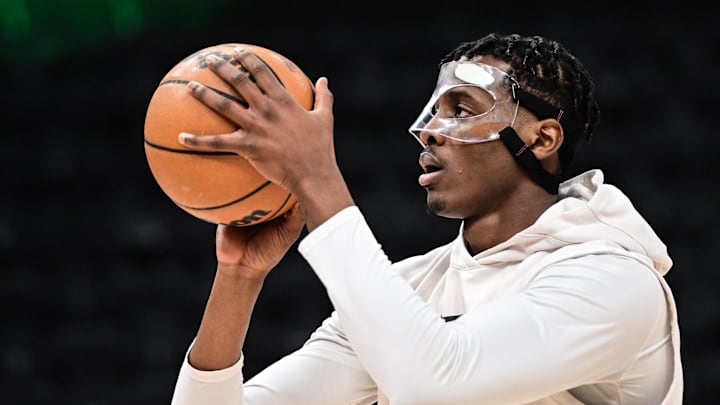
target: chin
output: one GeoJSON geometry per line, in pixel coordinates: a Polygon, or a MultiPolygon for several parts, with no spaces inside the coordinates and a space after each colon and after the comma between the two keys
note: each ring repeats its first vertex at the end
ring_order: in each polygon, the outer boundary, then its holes
{"type": "Polygon", "coordinates": [[[461,219],[465,217],[449,209],[447,205],[444,200],[441,200],[428,198],[426,204],[426,210],[428,214],[434,215],[438,217],[450,219],[461,219]]]}
{"type": "Polygon", "coordinates": [[[441,217],[448,217],[445,204],[441,201],[428,199],[426,207],[427,207],[427,212],[430,214],[441,217]]]}

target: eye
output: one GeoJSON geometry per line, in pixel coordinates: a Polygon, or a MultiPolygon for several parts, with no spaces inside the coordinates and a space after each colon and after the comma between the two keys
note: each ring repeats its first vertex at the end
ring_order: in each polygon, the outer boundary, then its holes
{"type": "Polygon", "coordinates": [[[461,103],[447,102],[439,103],[433,105],[431,109],[432,116],[437,116],[445,118],[466,118],[475,115],[467,105],[461,103]]]}
{"type": "Polygon", "coordinates": [[[467,109],[464,105],[460,104],[455,104],[454,109],[453,118],[465,118],[473,116],[474,114],[467,109]]]}

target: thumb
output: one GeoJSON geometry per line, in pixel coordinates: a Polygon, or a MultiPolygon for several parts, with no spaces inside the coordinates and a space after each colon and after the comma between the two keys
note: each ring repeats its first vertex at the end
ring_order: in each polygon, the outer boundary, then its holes
{"type": "Polygon", "coordinates": [[[332,109],[334,97],[328,86],[328,81],[327,77],[321,77],[316,81],[315,88],[315,97],[314,110],[332,109]]]}

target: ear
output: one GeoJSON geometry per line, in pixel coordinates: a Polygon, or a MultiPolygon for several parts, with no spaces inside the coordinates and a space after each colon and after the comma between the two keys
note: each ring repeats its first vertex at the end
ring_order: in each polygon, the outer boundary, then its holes
{"type": "Polygon", "coordinates": [[[523,129],[521,136],[526,143],[547,172],[555,174],[559,174],[561,170],[559,156],[559,149],[563,142],[564,138],[563,130],[561,124],[555,119],[550,118],[531,122],[523,129]]]}
{"type": "Polygon", "coordinates": [[[538,160],[543,161],[552,156],[557,156],[559,149],[563,142],[564,136],[562,126],[556,119],[549,118],[538,121],[533,125],[534,129],[534,142],[530,144],[532,150],[538,160]]]}

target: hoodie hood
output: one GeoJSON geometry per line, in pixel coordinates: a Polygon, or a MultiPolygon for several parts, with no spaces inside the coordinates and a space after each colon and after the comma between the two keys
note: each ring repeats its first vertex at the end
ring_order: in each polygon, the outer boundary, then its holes
{"type": "MultiPolygon", "coordinates": [[[[567,202],[568,208],[577,205],[578,216],[568,215],[570,222],[565,225],[575,227],[577,232],[593,234],[597,232],[608,232],[614,241],[627,250],[645,255],[652,259],[655,269],[664,276],[672,266],[673,262],[668,254],[667,247],[661,240],[643,216],[639,213],[625,194],[615,186],[604,183],[604,173],[600,170],[596,169],[584,173],[561,184],[560,191],[562,197],[561,204],[567,202]],[[575,218],[581,222],[572,222],[575,218]]],[[[558,228],[557,233],[563,232],[558,228]]]]}
{"type": "MultiPolygon", "coordinates": [[[[555,251],[563,247],[586,246],[577,250],[578,254],[586,254],[593,253],[594,247],[600,245],[624,252],[633,257],[652,261],[652,265],[659,274],[665,275],[673,265],[665,245],[623,192],[613,185],[605,184],[603,171],[594,168],[562,183],[559,189],[560,200],[543,213],[534,224],[505,241],[473,257],[466,253],[466,258],[460,259],[455,251],[455,259],[459,259],[469,265],[470,259],[477,264],[491,264],[498,261],[507,262],[520,261],[532,254],[541,251],[555,251]]],[[[462,226],[458,237],[462,237],[462,226]]]]}

